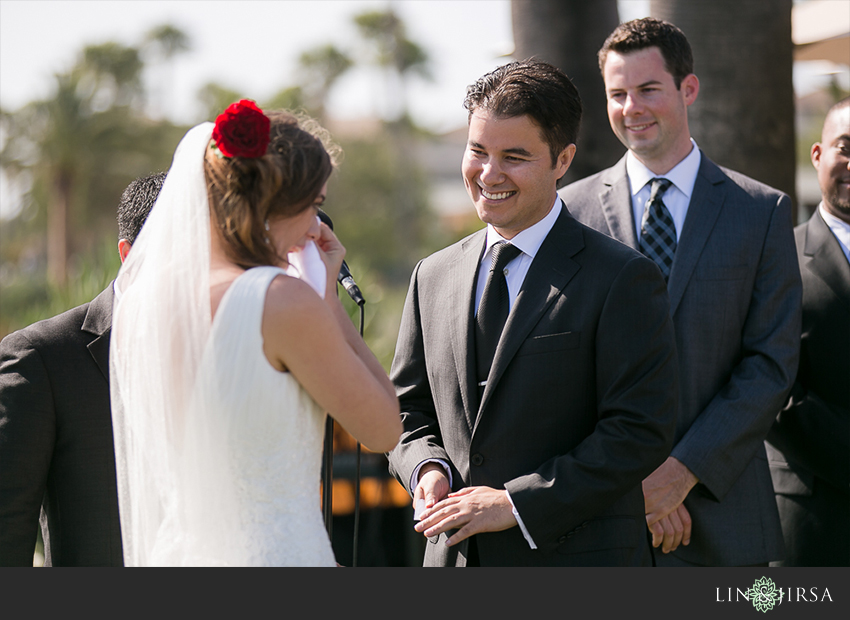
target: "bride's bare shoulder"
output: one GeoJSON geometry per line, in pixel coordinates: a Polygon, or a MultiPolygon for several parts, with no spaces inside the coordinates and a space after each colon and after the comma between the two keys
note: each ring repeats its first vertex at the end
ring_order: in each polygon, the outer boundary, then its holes
{"type": "Polygon", "coordinates": [[[324,302],[309,284],[299,279],[284,274],[280,274],[271,281],[266,295],[265,310],[266,317],[273,318],[284,318],[309,317],[319,315],[324,315],[327,309],[324,302]]]}
{"type": "Polygon", "coordinates": [[[270,363],[279,370],[286,371],[289,366],[288,359],[300,351],[315,351],[317,347],[321,348],[334,331],[331,312],[325,303],[308,284],[296,278],[281,274],[274,278],[267,291],[262,322],[263,343],[264,352],[270,363]]]}

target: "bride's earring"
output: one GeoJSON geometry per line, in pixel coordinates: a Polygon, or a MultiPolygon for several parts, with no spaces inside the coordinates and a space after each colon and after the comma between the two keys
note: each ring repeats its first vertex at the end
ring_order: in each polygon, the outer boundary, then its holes
{"type": "MultiPolygon", "coordinates": [[[[270,226],[269,221],[267,218],[264,223],[264,227],[267,232],[270,231],[270,226]]],[[[271,243],[269,238],[267,234],[264,237],[265,242],[269,244],[271,243]]]]}

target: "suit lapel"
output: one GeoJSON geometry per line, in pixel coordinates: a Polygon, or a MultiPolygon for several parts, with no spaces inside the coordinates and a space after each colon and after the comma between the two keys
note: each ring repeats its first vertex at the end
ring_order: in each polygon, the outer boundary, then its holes
{"type": "Polygon", "coordinates": [[[113,300],[114,301],[113,282],[90,303],[81,330],[97,336],[86,346],[105,378],[109,381],[109,344],[111,332],[113,300]]]}
{"type": "Polygon", "coordinates": [[[580,268],[571,258],[584,247],[582,232],[577,223],[568,213],[562,202],[562,212],[541,246],[529,269],[509,316],[495,354],[487,385],[482,396],[478,416],[479,420],[496,386],[521,345],[549,307],[580,268]]]}
{"type": "Polygon", "coordinates": [[[637,249],[638,245],[635,221],[632,211],[632,194],[629,185],[629,178],[626,172],[626,158],[624,157],[613,166],[604,172],[602,178],[602,190],[599,194],[599,202],[610,232],[610,236],[632,248],[637,249]]]}
{"type": "Polygon", "coordinates": [[[479,267],[486,240],[486,228],[469,238],[461,247],[461,256],[451,267],[449,272],[448,303],[447,307],[456,310],[450,313],[451,326],[450,331],[451,345],[461,393],[464,404],[464,413],[471,433],[478,408],[478,399],[474,347],[473,320],[475,292],[479,267]]]}
{"type": "Polygon", "coordinates": [[[670,315],[674,315],[704,247],[714,228],[723,205],[726,192],[725,183],[725,176],[720,169],[707,158],[705,154],[701,154],[701,163],[691,197],[684,225],[680,237],[668,283],[668,290],[671,308],[670,315]]]}
{"type": "Polygon", "coordinates": [[[823,281],[835,293],[846,309],[850,311],[850,266],[838,242],[827,225],[823,220],[818,211],[810,218],[806,229],[804,256],[801,267],[807,269],[823,281]]]}
{"type": "Polygon", "coordinates": [[[601,207],[606,219],[612,237],[634,249],[638,249],[638,241],[635,229],[630,188],[626,168],[626,160],[624,156],[619,162],[605,173],[602,179],[603,188],[599,196],[601,207]]]}

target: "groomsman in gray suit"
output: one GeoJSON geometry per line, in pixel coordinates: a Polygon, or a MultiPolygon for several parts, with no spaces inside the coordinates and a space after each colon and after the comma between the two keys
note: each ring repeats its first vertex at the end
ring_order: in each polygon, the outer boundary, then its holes
{"type": "Polygon", "coordinates": [[[674,336],[664,280],[652,260],[571,218],[557,195],[557,186],[574,157],[582,105],[575,87],[561,71],[545,63],[526,61],[501,66],[469,86],[464,104],[469,112],[468,141],[461,168],[467,191],[485,228],[421,261],[414,270],[403,313],[391,374],[400,402],[405,432],[389,457],[391,471],[423,508],[416,530],[426,536],[426,566],[651,566],[652,554],[645,523],[641,481],[669,455],[678,400],[674,336]]]}
{"type": "Polygon", "coordinates": [[[643,481],[647,525],[651,529],[658,566],[730,566],[765,565],[784,556],[783,541],[763,441],[795,378],[799,353],[801,282],[794,246],[790,198],[785,194],[711,162],[690,137],[687,111],[700,92],[690,46],[682,31],[670,23],[648,18],[622,23],[608,38],[599,52],[611,128],[629,151],[615,166],[565,187],[560,194],[576,219],[653,258],[667,281],[678,354],[680,399],[674,446],[667,460],[643,481]]]}
{"type": "MultiPolygon", "coordinates": [[[[108,376],[108,361],[114,291],[112,282],[94,300],[52,318],[41,321],[8,335],[0,343],[0,566],[32,566],[39,525],[44,539],[44,566],[124,566],[119,519],[108,376]]],[[[118,210],[118,253],[123,262],[162,188],[165,172],[134,180],[123,193],[118,210]]]]}
{"type": "Polygon", "coordinates": [[[811,153],[822,194],[822,201],[809,220],[794,230],[803,285],[803,315],[800,366],[790,399],[779,415],[768,437],[767,449],[787,552],[785,560],[775,564],[781,566],[850,566],[850,385],[850,210],[850,98],[845,98],[830,109],[824,122],[821,141],[812,146],[811,153]]]}

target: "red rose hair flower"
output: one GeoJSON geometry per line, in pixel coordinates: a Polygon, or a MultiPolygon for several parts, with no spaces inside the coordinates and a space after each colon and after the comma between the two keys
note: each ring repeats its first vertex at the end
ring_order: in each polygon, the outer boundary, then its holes
{"type": "Polygon", "coordinates": [[[221,114],[216,119],[215,126],[212,133],[212,138],[218,151],[225,157],[235,157],[258,158],[265,154],[270,140],[270,122],[267,116],[251,100],[243,99],[232,104],[221,114]]]}

